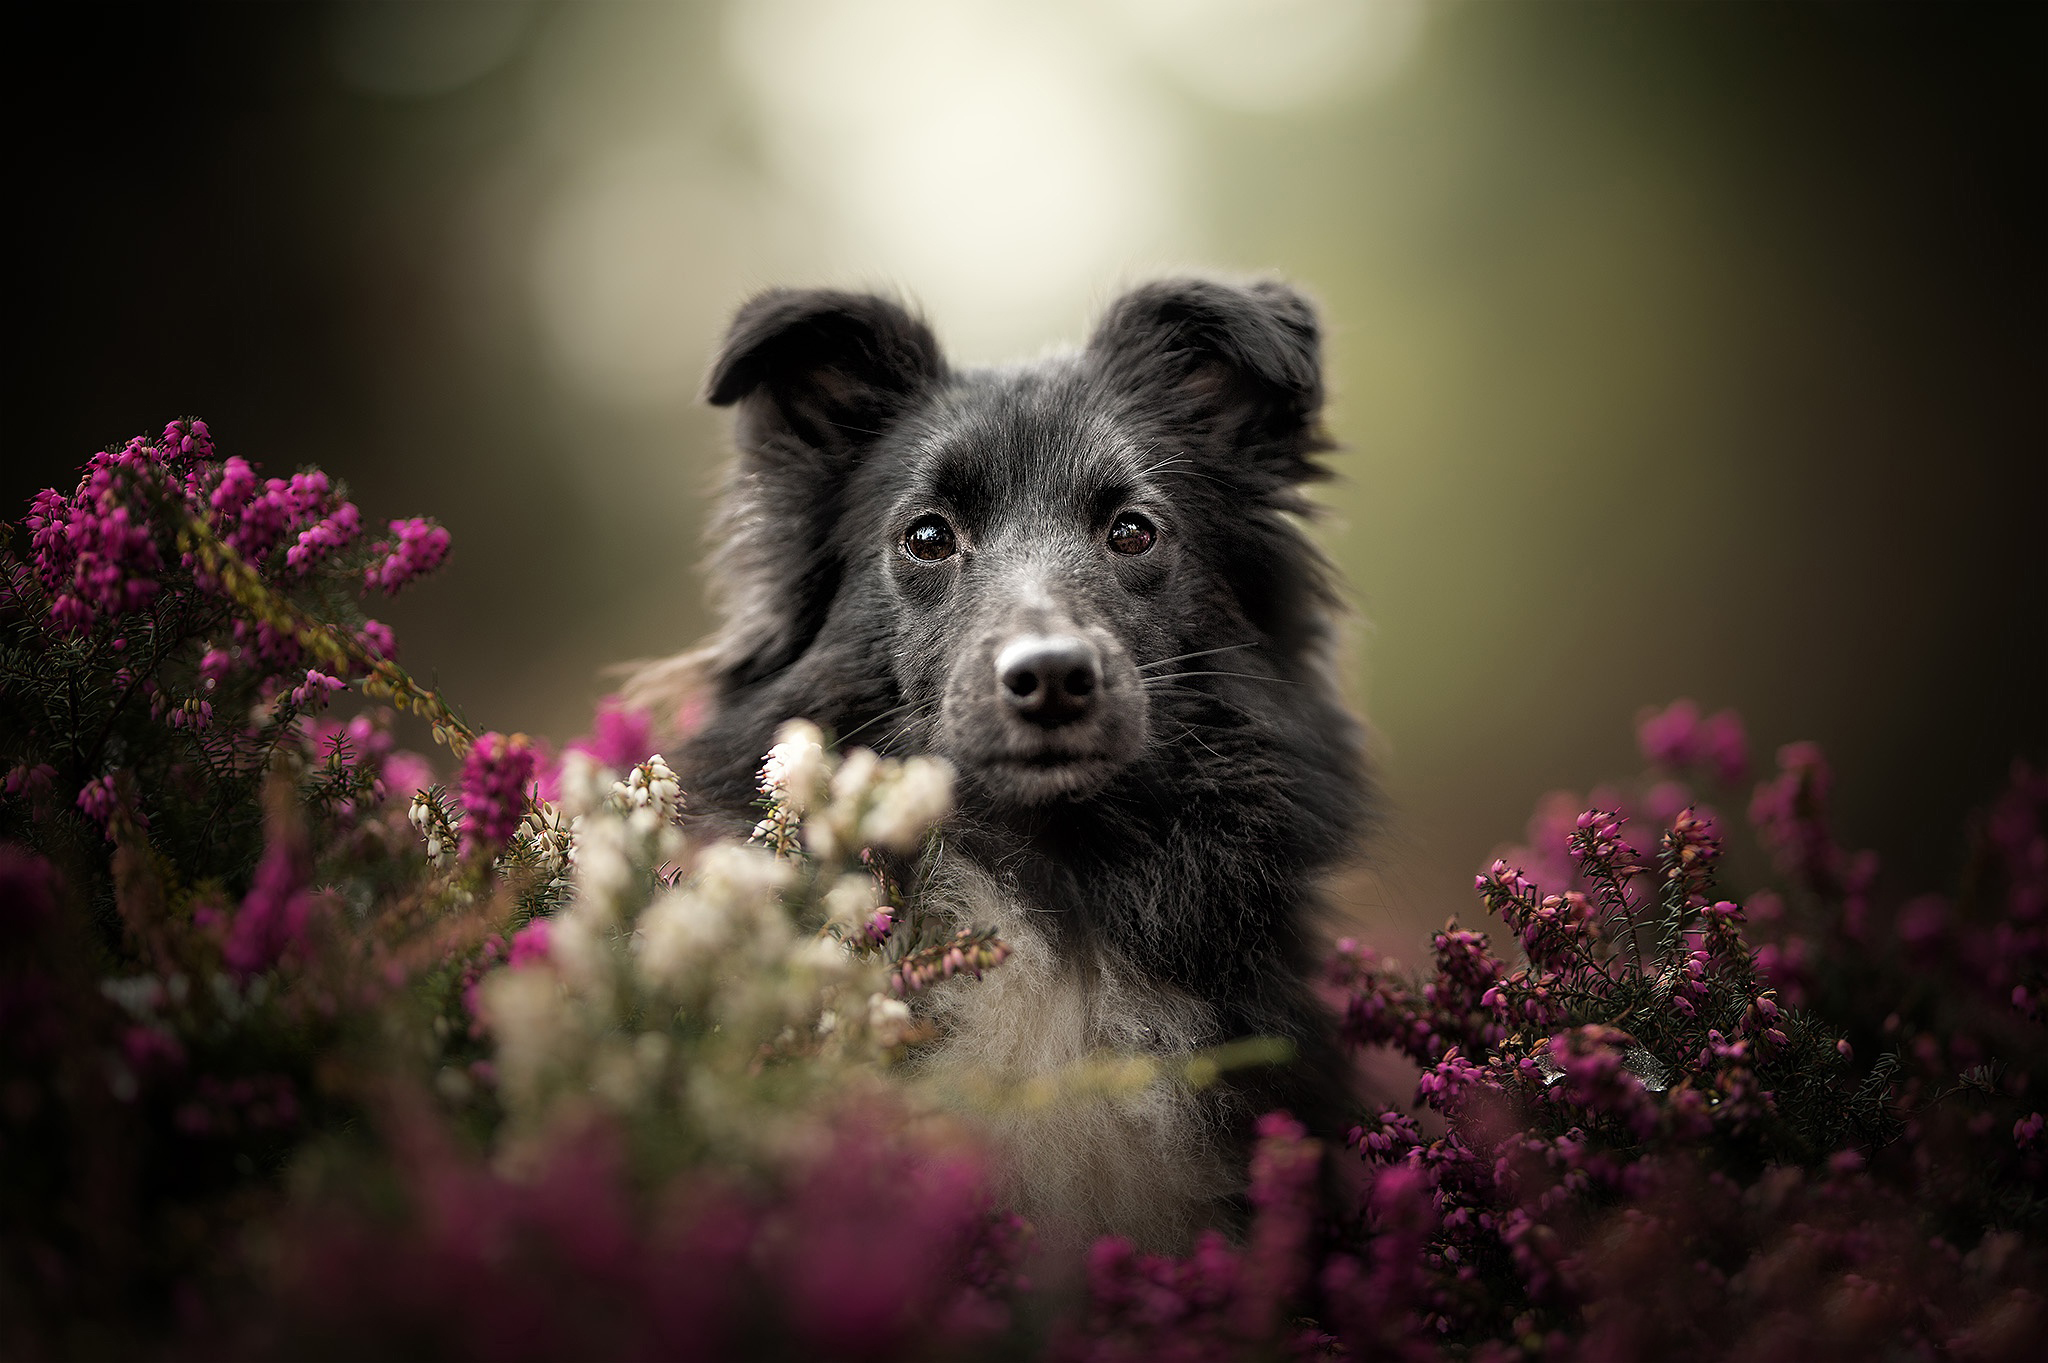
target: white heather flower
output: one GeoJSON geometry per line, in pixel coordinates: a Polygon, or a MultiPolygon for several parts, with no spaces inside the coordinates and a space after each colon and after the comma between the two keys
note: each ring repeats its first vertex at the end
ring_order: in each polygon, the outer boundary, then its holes
{"type": "Polygon", "coordinates": [[[443,811],[425,790],[415,794],[408,811],[408,819],[424,839],[427,859],[435,866],[445,868],[454,862],[458,835],[443,811]]]}
{"type": "Polygon", "coordinates": [[[618,1111],[628,1111],[638,1103],[642,1095],[644,1075],[633,1053],[623,1046],[614,1044],[605,1046],[594,1059],[590,1067],[590,1090],[601,1100],[618,1111]]]}
{"type": "Polygon", "coordinates": [[[892,1048],[902,1043],[913,1024],[910,1010],[904,1001],[876,992],[869,997],[867,1023],[868,1030],[876,1045],[884,1049],[892,1048]]]}
{"type": "Polygon", "coordinates": [[[777,732],[775,745],[770,750],[761,770],[760,783],[761,792],[787,807],[791,815],[801,815],[820,792],[830,772],[829,759],[823,747],[823,734],[816,725],[806,720],[794,719],[783,724],[777,732]]]}
{"type": "Polygon", "coordinates": [[[834,807],[848,809],[855,807],[867,796],[881,772],[882,763],[875,753],[865,748],[857,748],[846,753],[838,771],[831,782],[831,799],[834,807]]]}
{"type": "Polygon", "coordinates": [[[847,874],[839,877],[826,893],[823,899],[827,927],[835,929],[845,938],[857,938],[873,917],[879,905],[879,887],[871,874],[847,874]]]}
{"type": "Polygon", "coordinates": [[[952,809],[953,770],[948,763],[934,758],[914,757],[906,760],[890,779],[878,787],[873,804],[861,823],[861,842],[897,852],[915,851],[928,829],[952,809]]]}
{"type": "Polygon", "coordinates": [[[561,806],[573,819],[593,811],[604,801],[614,782],[612,772],[600,764],[590,754],[573,748],[563,755],[559,784],[561,806]]]}
{"type": "Polygon", "coordinates": [[[636,881],[625,823],[614,817],[594,815],[578,819],[574,846],[577,890],[576,907],[592,911],[603,921],[617,919],[625,897],[636,881]]]}
{"type": "Polygon", "coordinates": [[[580,900],[552,920],[549,935],[549,958],[562,977],[587,997],[609,995],[605,983],[610,954],[611,930],[616,918],[611,906],[588,900],[580,900]]]}
{"type": "Polygon", "coordinates": [[[830,801],[825,807],[814,810],[804,822],[802,835],[804,846],[817,859],[827,862],[835,861],[858,849],[857,829],[863,807],[877,780],[882,777],[884,764],[871,750],[856,748],[846,753],[830,785],[830,801]]]}
{"type": "Polygon", "coordinates": [[[625,810],[651,810],[660,821],[665,823],[673,819],[683,804],[680,780],[661,755],[656,754],[634,767],[627,777],[613,786],[611,798],[614,805],[625,810]]]}
{"type": "Polygon", "coordinates": [[[780,891],[792,882],[795,872],[790,864],[757,847],[722,841],[706,847],[695,865],[695,889],[699,895],[741,917],[752,918],[775,902],[780,891]]]}
{"type": "Polygon", "coordinates": [[[541,1077],[562,1054],[572,1034],[564,999],[554,974],[544,969],[496,970],[485,976],[478,990],[481,1016],[497,1040],[496,1066],[503,1091],[514,1104],[526,1105],[537,1097],[541,1077]]]}
{"type": "Polygon", "coordinates": [[[636,938],[636,968],[642,980],[651,987],[672,989],[684,986],[693,976],[708,970],[729,946],[733,925],[731,917],[719,905],[708,903],[690,890],[675,890],[662,895],[639,916],[636,938]]]}
{"type": "Polygon", "coordinates": [[[848,948],[840,941],[828,936],[817,936],[809,939],[795,950],[790,957],[791,965],[807,967],[823,980],[830,981],[845,977],[854,966],[854,960],[848,948]]]}
{"type": "Polygon", "coordinates": [[[571,862],[572,827],[558,807],[545,801],[536,799],[530,805],[521,822],[520,835],[532,844],[540,861],[543,873],[551,878],[558,877],[571,862]]]}

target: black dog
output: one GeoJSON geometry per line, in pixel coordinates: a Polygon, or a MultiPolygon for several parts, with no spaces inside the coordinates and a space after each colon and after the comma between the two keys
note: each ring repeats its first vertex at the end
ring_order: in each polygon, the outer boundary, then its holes
{"type": "Polygon", "coordinates": [[[768,291],[742,307],[707,383],[712,404],[737,404],[740,463],[723,512],[724,629],[689,662],[712,706],[679,764],[693,803],[750,823],[756,770],[778,724],[798,715],[888,754],[941,754],[958,769],[958,808],[925,880],[967,923],[998,923],[1016,954],[982,983],[938,990],[928,1005],[947,1036],[922,1063],[1024,1078],[1105,1048],[1168,1053],[1256,1034],[1292,1040],[1297,1063],[1201,1096],[1169,1086],[1133,1099],[1012,1112],[995,1123],[1014,1197],[1043,1220],[1169,1246],[1228,1213],[1241,1184],[1244,1133],[1256,1111],[1283,1106],[1325,1131],[1336,1119],[1343,1069],[1310,986],[1317,876],[1351,851],[1369,809],[1360,728],[1343,707],[1333,675],[1335,597],[1331,567],[1294,524],[1322,449],[1319,341],[1312,308],[1284,285],[1180,280],[1146,285],[1115,302],[1084,351],[1007,369],[953,371],[924,323],[881,297],[822,291],[768,291]]]}

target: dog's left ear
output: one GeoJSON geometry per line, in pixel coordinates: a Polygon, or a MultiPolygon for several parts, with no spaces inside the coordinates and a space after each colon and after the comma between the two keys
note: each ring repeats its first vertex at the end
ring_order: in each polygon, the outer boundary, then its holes
{"type": "Polygon", "coordinates": [[[1193,446],[1208,446],[1222,465],[1262,491],[1328,476],[1311,456],[1331,446],[1318,425],[1323,398],[1318,324],[1313,307],[1298,292],[1276,281],[1262,280],[1242,285],[1192,278],[1154,282],[1123,295],[1101,320],[1086,350],[1107,383],[1129,401],[1140,418],[1165,426],[1193,446]]]}

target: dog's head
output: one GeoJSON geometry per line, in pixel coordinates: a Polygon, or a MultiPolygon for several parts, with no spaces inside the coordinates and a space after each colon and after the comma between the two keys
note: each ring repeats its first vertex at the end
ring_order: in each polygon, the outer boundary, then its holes
{"type": "Polygon", "coordinates": [[[711,403],[739,406],[740,465],[725,511],[727,623],[711,662],[725,718],[753,728],[803,713],[860,742],[945,755],[991,806],[1029,806],[1082,797],[1138,776],[1149,752],[1202,738],[1175,709],[1225,674],[1272,686],[1301,685],[1322,641],[1329,600],[1324,564],[1289,520],[1302,482],[1319,475],[1321,385],[1316,320],[1305,300],[1279,284],[1179,280],[1144,286],[1115,302],[1083,351],[1009,369],[954,372],[923,322],[882,297],[823,291],[770,291],[742,307],[707,383],[711,403]]]}

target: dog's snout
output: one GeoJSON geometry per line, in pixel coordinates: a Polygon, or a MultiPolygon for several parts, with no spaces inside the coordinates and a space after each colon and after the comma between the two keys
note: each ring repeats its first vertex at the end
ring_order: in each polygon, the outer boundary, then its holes
{"type": "Polygon", "coordinates": [[[1045,727],[1055,727],[1081,718],[1093,708],[1101,680],[1101,663],[1096,647],[1080,637],[1064,636],[1029,636],[1012,641],[1000,651],[995,662],[998,681],[1005,700],[1021,717],[1045,727]]]}

